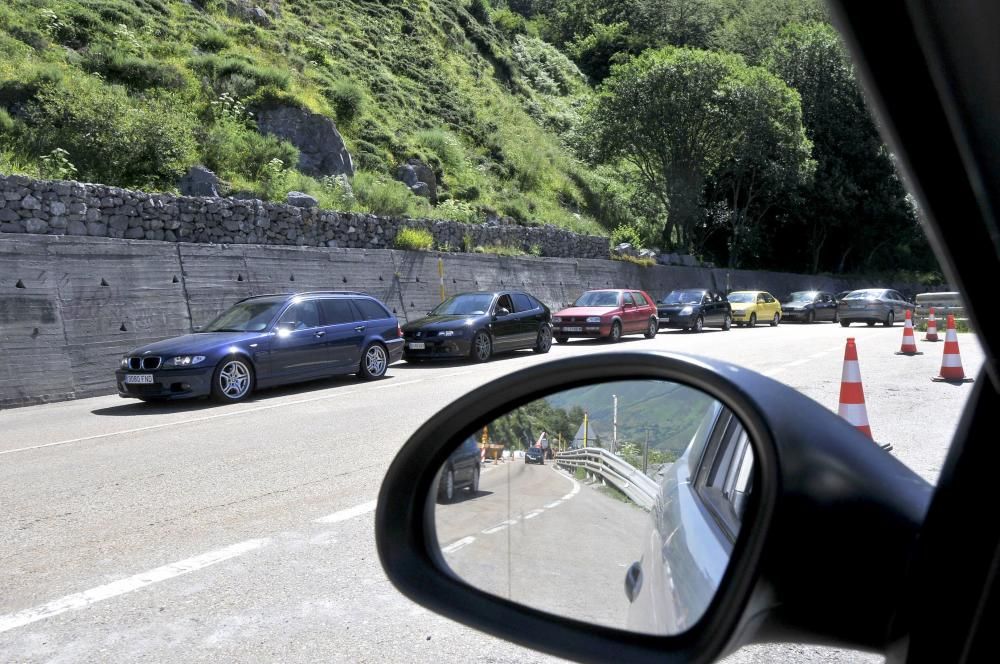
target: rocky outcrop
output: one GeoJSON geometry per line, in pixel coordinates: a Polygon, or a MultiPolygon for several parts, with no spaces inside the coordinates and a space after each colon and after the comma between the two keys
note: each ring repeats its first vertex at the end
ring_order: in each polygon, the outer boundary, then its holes
{"type": "Polygon", "coordinates": [[[397,170],[397,179],[406,184],[415,194],[429,199],[433,204],[437,204],[437,179],[434,170],[418,159],[412,158],[405,163],[400,165],[397,170]]]}
{"type": "Polygon", "coordinates": [[[299,191],[292,191],[287,194],[286,201],[289,205],[302,208],[313,208],[318,206],[318,200],[312,196],[299,191]]]}
{"type": "Polygon", "coordinates": [[[272,23],[272,17],[281,17],[280,4],[278,0],[271,0],[261,4],[266,4],[267,8],[262,7],[249,0],[227,0],[226,5],[226,10],[228,15],[245,21],[254,23],[263,27],[271,27],[272,23]]]}
{"type": "Polygon", "coordinates": [[[293,106],[275,106],[271,107],[252,109],[256,118],[258,130],[262,133],[276,136],[287,141],[296,147],[300,152],[298,169],[307,174],[320,177],[328,175],[354,175],[353,160],[335,124],[330,118],[293,106]]]}
{"type": "Polygon", "coordinates": [[[178,183],[178,188],[182,195],[189,196],[203,196],[216,197],[220,196],[219,189],[219,179],[214,172],[203,166],[199,165],[191,167],[188,172],[178,183]]]}

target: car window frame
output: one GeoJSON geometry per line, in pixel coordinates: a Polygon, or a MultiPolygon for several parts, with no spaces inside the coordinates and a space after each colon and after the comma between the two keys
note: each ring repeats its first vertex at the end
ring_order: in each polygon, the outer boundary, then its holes
{"type": "Polygon", "coordinates": [[[359,314],[358,322],[364,322],[387,320],[393,317],[390,311],[383,305],[374,298],[370,297],[351,297],[350,301],[359,314]],[[370,302],[379,308],[383,315],[378,318],[368,318],[359,304],[362,301],[370,302]]]}
{"type": "Polygon", "coordinates": [[[747,446],[752,445],[746,436],[746,429],[730,409],[723,407],[714,423],[714,428],[697,467],[692,484],[699,503],[715,524],[727,546],[732,548],[740,531],[741,520],[735,509],[735,505],[714,482],[719,463],[724,462],[726,456],[730,451],[729,464],[722,477],[727,477],[737,453],[735,446],[739,445],[741,438],[747,438],[739,452],[743,455],[747,446]]]}
{"type": "Polygon", "coordinates": [[[313,326],[291,329],[292,333],[308,330],[314,330],[324,326],[323,321],[322,313],[318,303],[318,298],[301,298],[290,301],[284,308],[278,316],[272,326],[272,329],[277,329],[281,325],[283,317],[293,307],[310,302],[316,309],[316,313],[317,325],[313,326]]]}
{"type": "Polygon", "coordinates": [[[319,308],[322,325],[327,326],[354,324],[364,320],[360,310],[354,303],[353,298],[341,297],[324,297],[315,299],[319,308]],[[332,302],[334,301],[345,302],[352,315],[351,320],[338,322],[328,320],[326,313],[323,306],[323,302],[332,302]]]}
{"type": "Polygon", "coordinates": [[[631,308],[636,308],[637,305],[630,291],[626,291],[621,294],[621,305],[623,308],[631,306],[631,308]],[[631,300],[631,302],[628,301],[631,300]]]}
{"type": "Polygon", "coordinates": [[[510,295],[513,305],[514,304],[516,313],[523,313],[533,311],[539,308],[538,307],[530,296],[523,292],[512,292],[510,295]],[[518,306],[517,296],[524,298],[530,306],[526,309],[521,309],[519,305],[518,306]]]}
{"type": "Polygon", "coordinates": [[[500,308],[506,308],[508,311],[508,315],[515,313],[513,298],[511,298],[510,294],[505,292],[498,295],[496,297],[491,308],[493,316],[500,316],[498,312],[500,308]],[[501,303],[503,302],[504,298],[507,298],[510,304],[510,307],[503,307],[501,303]]]}

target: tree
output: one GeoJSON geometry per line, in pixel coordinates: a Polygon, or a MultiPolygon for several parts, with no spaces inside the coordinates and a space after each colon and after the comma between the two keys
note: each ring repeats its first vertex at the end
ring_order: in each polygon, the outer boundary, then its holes
{"type": "Polygon", "coordinates": [[[668,45],[706,48],[710,46],[711,37],[722,16],[722,9],[717,0],[639,0],[635,9],[632,26],[648,46],[657,47],[668,45]]]}
{"type": "Polygon", "coordinates": [[[727,154],[716,175],[717,187],[725,193],[727,229],[729,233],[729,267],[740,267],[741,253],[757,234],[758,227],[774,204],[793,188],[810,180],[816,164],[810,159],[811,143],[804,132],[799,95],[771,73],[759,67],[736,68],[728,80],[724,94],[730,119],[729,128],[733,133],[727,154]]]}
{"type": "Polygon", "coordinates": [[[585,113],[581,135],[587,140],[584,149],[593,161],[608,163],[621,160],[632,165],[651,193],[657,197],[668,212],[662,235],[664,246],[686,248],[701,214],[701,204],[706,175],[712,172],[724,158],[730,134],[726,127],[728,112],[719,95],[727,76],[742,63],[736,56],[683,48],[667,48],[648,51],[628,62],[616,66],[585,113]]]}

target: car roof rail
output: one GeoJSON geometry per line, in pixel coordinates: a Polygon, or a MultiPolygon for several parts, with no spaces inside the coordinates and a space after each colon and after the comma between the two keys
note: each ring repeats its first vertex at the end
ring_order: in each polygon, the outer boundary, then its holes
{"type": "Polygon", "coordinates": [[[274,293],[260,294],[246,297],[237,301],[237,303],[244,302],[253,299],[271,297],[292,297],[306,295],[316,295],[320,294],[333,295],[355,295],[367,297],[374,297],[364,293],[355,291],[337,290],[331,290],[327,291],[308,291],[294,292],[274,293]]]}

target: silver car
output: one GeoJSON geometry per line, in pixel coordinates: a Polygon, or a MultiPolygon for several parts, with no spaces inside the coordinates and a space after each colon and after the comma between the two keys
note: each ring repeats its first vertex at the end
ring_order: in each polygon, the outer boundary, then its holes
{"type": "Polygon", "coordinates": [[[891,327],[897,319],[904,319],[906,311],[913,312],[915,306],[896,290],[875,288],[856,290],[849,293],[839,301],[837,313],[841,326],[847,327],[854,322],[863,322],[871,327],[880,322],[887,327],[891,327]]]}

